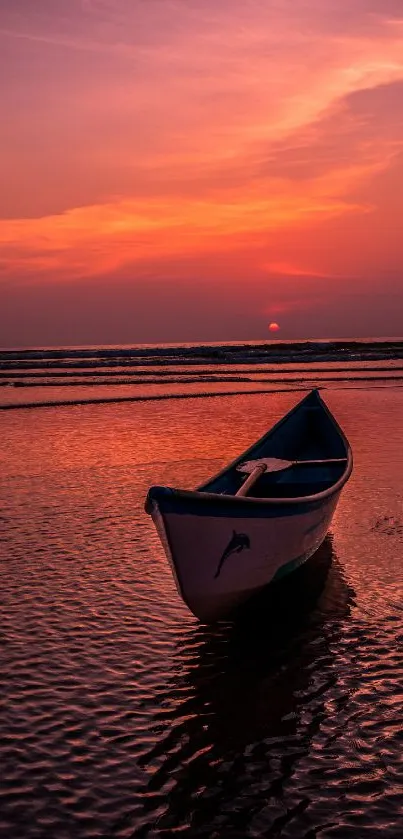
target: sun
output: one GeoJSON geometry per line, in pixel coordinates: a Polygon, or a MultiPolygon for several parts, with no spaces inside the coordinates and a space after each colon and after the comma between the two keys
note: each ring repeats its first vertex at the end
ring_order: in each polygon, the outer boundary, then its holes
{"type": "Polygon", "coordinates": [[[268,327],[270,332],[277,332],[280,328],[279,324],[276,322],[271,322],[268,327]]]}

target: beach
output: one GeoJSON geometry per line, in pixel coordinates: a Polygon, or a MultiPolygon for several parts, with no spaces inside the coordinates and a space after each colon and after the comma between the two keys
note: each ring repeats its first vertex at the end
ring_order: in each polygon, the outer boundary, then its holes
{"type": "Polygon", "coordinates": [[[301,395],[293,391],[105,404],[54,406],[2,411],[1,491],[1,626],[2,646],[0,835],[13,838],[114,836],[295,837],[401,836],[401,766],[403,519],[401,423],[403,392],[395,383],[348,388],[334,384],[321,393],[349,438],[354,454],[354,474],[343,492],[329,538],[284,594],[285,602],[293,602],[292,619],[267,596],[241,625],[226,622],[210,627],[199,624],[179,598],[159,541],[142,506],[149,485],[159,483],[191,488],[214,473],[274,423],[301,395]]]}

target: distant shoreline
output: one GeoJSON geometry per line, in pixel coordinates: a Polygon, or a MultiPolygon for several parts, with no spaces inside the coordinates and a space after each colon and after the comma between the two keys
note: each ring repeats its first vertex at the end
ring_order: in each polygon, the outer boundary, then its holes
{"type": "Polygon", "coordinates": [[[232,349],[254,347],[268,348],[279,347],[283,348],[307,345],[361,345],[365,344],[374,346],[403,343],[403,336],[375,337],[369,337],[362,338],[351,337],[333,338],[272,339],[253,339],[222,341],[206,341],[200,340],[179,342],[137,343],[108,344],[46,345],[25,346],[0,347],[0,358],[3,353],[52,353],[59,352],[65,354],[70,353],[91,353],[101,350],[107,352],[142,350],[146,350],[150,352],[163,350],[188,349],[200,348],[211,349],[224,347],[232,349]]]}

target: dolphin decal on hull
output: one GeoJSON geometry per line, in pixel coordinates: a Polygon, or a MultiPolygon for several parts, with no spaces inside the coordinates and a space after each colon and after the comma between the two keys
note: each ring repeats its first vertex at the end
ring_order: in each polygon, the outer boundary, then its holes
{"type": "Polygon", "coordinates": [[[248,535],[243,533],[238,533],[234,530],[231,538],[220,559],[214,578],[216,579],[219,577],[223,565],[226,560],[231,554],[238,553],[245,549],[250,549],[250,540],[248,535]]]}

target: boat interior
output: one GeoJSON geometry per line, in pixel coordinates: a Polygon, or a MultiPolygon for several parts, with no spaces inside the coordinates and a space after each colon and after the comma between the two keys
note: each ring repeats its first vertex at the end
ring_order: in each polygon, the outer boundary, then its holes
{"type": "Polygon", "coordinates": [[[248,497],[261,498],[288,498],[310,496],[325,490],[337,482],[345,470],[347,461],[347,449],[346,444],[337,426],[324,407],[318,396],[315,392],[301,403],[274,428],[225,471],[198,489],[201,491],[232,495],[236,494],[248,476],[237,469],[241,463],[250,460],[269,457],[280,458],[291,461],[298,460],[299,464],[274,472],[266,471],[261,475],[248,493],[248,497]],[[327,463],[315,465],[303,465],[303,461],[328,459],[341,458],[340,463],[327,463]]]}

